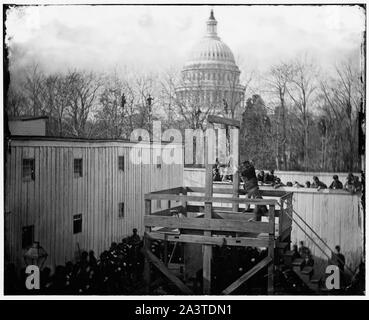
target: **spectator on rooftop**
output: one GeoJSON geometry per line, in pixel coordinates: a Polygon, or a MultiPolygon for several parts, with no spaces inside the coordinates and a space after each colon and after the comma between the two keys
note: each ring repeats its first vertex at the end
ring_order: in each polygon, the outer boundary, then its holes
{"type": "Polygon", "coordinates": [[[267,184],[272,184],[272,186],[275,182],[276,178],[274,175],[274,170],[270,170],[270,172],[266,174],[264,182],[267,184]]]}
{"type": "Polygon", "coordinates": [[[354,175],[351,173],[349,173],[346,179],[346,181],[344,185],[344,189],[348,191],[353,193],[355,189],[354,184],[354,175]]]}
{"type": "Polygon", "coordinates": [[[280,178],[276,177],[273,187],[276,189],[280,187],[285,186],[282,182],[280,178]]]}
{"type": "Polygon", "coordinates": [[[264,183],[265,177],[265,172],[262,170],[258,173],[257,178],[258,182],[262,184],[264,183]]]}
{"type": "Polygon", "coordinates": [[[358,176],[354,176],[354,192],[360,192],[362,189],[362,185],[360,181],[358,176]]]}
{"type": "Polygon", "coordinates": [[[320,181],[318,177],[314,175],[313,180],[314,181],[311,187],[313,188],[317,188],[317,190],[324,189],[328,188],[327,187],[327,185],[320,181]]]}
{"type": "Polygon", "coordinates": [[[343,185],[339,179],[337,175],[333,175],[333,181],[329,187],[329,189],[343,189],[343,185]]]}
{"type": "Polygon", "coordinates": [[[297,187],[298,188],[303,187],[305,186],[296,181],[294,181],[293,187],[297,187]]]}

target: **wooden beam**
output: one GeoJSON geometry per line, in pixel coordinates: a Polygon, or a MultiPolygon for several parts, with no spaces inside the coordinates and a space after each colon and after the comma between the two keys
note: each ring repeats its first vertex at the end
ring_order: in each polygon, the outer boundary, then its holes
{"type": "Polygon", "coordinates": [[[160,240],[164,241],[165,239],[170,242],[192,243],[222,246],[222,245],[229,246],[235,246],[244,247],[248,246],[255,247],[268,247],[271,240],[267,237],[257,237],[253,238],[245,237],[231,237],[215,236],[193,235],[182,234],[180,235],[168,235],[158,232],[151,232],[146,235],[149,237],[156,240],[160,240]]]}
{"type": "Polygon", "coordinates": [[[294,192],[285,192],[285,196],[284,194],[281,198],[281,200],[284,199],[282,200],[287,199],[291,199],[292,201],[293,193],[294,192]]]}
{"type": "Polygon", "coordinates": [[[190,229],[210,231],[228,231],[239,232],[262,233],[269,233],[269,223],[267,222],[250,221],[230,220],[226,219],[192,218],[186,218],[159,216],[151,215],[144,217],[144,221],[145,227],[163,227],[183,229],[190,229]]]}
{"type": "MultiPolygon", "coordinates": [[[[231,184],[229,188],[216,187],[216,185],[214,185],[213,188],[213,194],[232,194],[233,192],[233,188],[231,188],[231,184]]],[[[187,187],[187,192],[204,193],[205,191],[206,190],[202,187],[187,187]]],[[[239,194],[246,194],[245,190],[239,188],[238,191],[239,194]]]]}
{"type": "Polygon", "coordinates": [[[276,189],[272,189],[274,188],[272,187],[259,186],[259,190],[260,190],[262,196],[280,197],[286,196],[289,192],[284,191],[276,189]]]}
{"type": "MultiPolygon", "coordinates": [[[[252,218],[255,216],[253,212],[239,212],[241,211],[236,212],[232,211],[232,208],[226,208],[216,207],[217,209],[213,208],[213,213],[216,213],[220,218],[225,219],[239,219],[243,220],[252,218]],[[229,210],[222,210],[224,209],[231,209],[229,210]]],[[[279,210],[275,210],[275,217],[279,217],[280,212],[279,210]]],[[[262,216],[268,216],[268,213],[263,213],[262,216]]]]}
{"type": "Polygon", "coordinates": [[[218,218],[230,220],[235,220],[248,221],[255,216],[252,212],[250,213],[237,213],[233,212],[223,211],[214,210],[213,212],[218,218]]]}
{"type": "Polygon", "coordinates": [[[204,212],[204,205],[188,205],[187,203],[187,212],[191,212],[195,213],[204,212]]]}
{"type": "Polygon", "coordinates": [[[237,203],[242,204],[249,203],[247,204],[269,205],[276,205],[278,201],[275,199],[250,199],[230,197],[223,197],[201,196],[182,195],[168,194],[156,194],[150,193],[145,195],[144,199],[156,200],[160,200],[185,201],[201,202],[224,203],[237,203]]]}
{"type": "Polygon", "coordinates": [[[280,207],[279,224],[279,234],[281,234],[285,228],[285,217],[286,219],[284,212],[284,202],[283,197],[280,201],[280,207]]]}
{"type": "MultiPolygon", "coordinates": [[[[268,294],[273,294],[274,292],[274,249],[275,241],[272,241],[269,245],[268,252],[268,256],[271,260],[271,262],[268,267],[268,294]]],[[[275,208],[272,204],[269,208],[269,236],[274,240],[275,238],[275,217],[274,212],[275,208]]]]}
{"type": "Polygon", "coordinates": [[[254,275],[272,262],[272,260],[270,257],[266,257],[251,269],[244,274],[238,279],[225,289],[222,292],[222,294],[227,295],[231,293],[237,289],[239,287],[246,281],[254,275]]]}
{"type": "MultiPolygon", "coordinates": [[[[239,197],[239,192],[240,182],[239,173],[238,171],[240,159],[239,152],[239,128],[236,129],[237,133],[232,135],[232,138],[238,140],[236,141],[232,141],[232,152],[233,162],[232,164],[235,171],[233,175],[233,195],[234,199],[239,197]]],[[[233,203],[232,206],[233,207],[233,211],[238,211],[238,207],[239,207],[238,203],[233,203]]]]}
{"type": "Polygon", "coordinates": [[[210,115],[207,117],[208,123],[212,123],[222,124],[235,127],[240,128],[240,121],[231,119],[218,116],[212,115],[210,115]]]}
{"type": "Polygon", "coordinates": [[[153,194],[178,194],[182,193],[184,188],[182,187],[175,187],[177,188],[172,188],[160,190],[151,192],[153,194]]]}
{"type": "Polygon", "coordinates": [[[287,237],[291,235],[292,227],[288,227],[288,228],[282,231],[279,235],[280,242],[281,241],[282,241],[287,238],[287,237]]]}
{"type": "MultiPolygon", "coordinates": [[[[146,293],[148,294],[150,293],[151,275],[151,268],[150,263],[148,259],[145,259],[144,266],[144,271],[145,289],[146,293]]],[[[149,216],[151,212],[151,200],[145,200],[145,216],[149,216]]],[[[150,240],[147,236],[145,237],[144,238],[144,244],[143,249],[145,250],[149,250],[150,246],[150,240]]],[[[151,231],[151,227],[145,227],[145,232],[148,233],[151,231]]]]}
{"type": "Polygon", "coordinates": [[[161,260],[154,255],[151,251],[147,250],[143,250],[143,252],[146,258],[165,276],[183,293],[186,294],[193,294],[193,292],[179,279],[171,273],[161,260]]]}
{"type": "Polygon", "coordinates": [[[152,214],[158,216],[172,216],[171,211],[173,210],[177,210],[182,213],[182,207],[183,209],[182,205],[178,205],[180,206],[177,206],[170,208],[165,209],[158,211],[153,212],[152,214]]]}
{"type": "MultiPolygon", "coordinates": [[[[187,201],[182,201],[182,207],[184,212],[187,212],[187,203],[188,205],[187,201]]],[[[187,190],[186,188],[182,188],[182,193],[185,197],[187,194],[187,190]]]]}
{"type": "MultiPolygon", "coordinates": [[[[211,270],[212,250],[212,246],[208,244],[204,244],[203,247],[203,294],[211,294],[211,270]]],[[[209,161],[209,148],[210,144],[208,135],[205,139],[205,166],[206,170],[205,181],[205,196],[209,198],[213,196],[213,165],[209,161]]],[[[205,201],[205,207],[204,214],[205,218],[211,220],[212,216],[212,201],[205,201]]],[[[204,237],[211,237],[211,231],[204,231],[204,237]]],[[[211,124],[207,125],[211,128],[212,126],[211,124]]]]}
{"type": "MultiPolygon", "coordinates": [[[[292,192],[275,189],[271,187],[259,186],[259,190],[260,190],[262,196],[282,197],[285,198],[290,196],[294,194],[292,192]]],[[[223,194],[231,194],[233,193],[233,189],[232,185],[229,185],[228,189],[227,187],[222,186],[218,187],[215,183],[213,190],[213,191],[216,195],[218,193],[223,194]]],[[[202,187],[194,187],[190,186],[192,187],[186,187],[188,193],[189,192],[204,193],[205,189],[202,187]]],[[[243,195],[247,193],[246,192],[243,188],[239,188],[238,193],[243,195]]]]}

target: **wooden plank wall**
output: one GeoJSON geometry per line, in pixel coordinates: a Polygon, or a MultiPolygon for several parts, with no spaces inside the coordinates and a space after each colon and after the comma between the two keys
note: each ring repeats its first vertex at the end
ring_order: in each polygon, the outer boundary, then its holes
{"type": "MultiPolygon", "coordinates": [[[[293,208],[333,250],[336,245],[341,245],[341,253],[345,256],[347,264],[350,268],[354,270],[358,267],[363,256],[363,235],[364,229],[363,212],[361,208],[360,199],[359,195],[327,193],[305,193],[296,191],[293,197],[293,208]]],[[[304,232],[293,223],[292,230],[291,240],[293,244],[297,243],[302,240],[312,251],[313,255],[323,260],[327,260],[326,256],[316,247],[304,232]]],[[[305,225],[304,230],[323,248],[325,248],[313,233],[305,225]]],[[[330,255],[329,249],[325,252],[330,255]]],[[[302,224],[297,220],[300,225],[302,224]]]]}
{"type": "MultiPolygon", "coordinates": [[[[39,241],[49,255],[46,264],[52,268],[74,258],[78,252],[78,247],[82,250],[94,250],[97,255],[109,248],[112,241],[119,241],[124,237],[131,234],[133,228],[137,228],[139,233],[143,236],[144,194],[157,190],[181,186],[183,181],[183,165],[162,163],[161,170],[154,165],[135,164],[130,161],[130,153],[133,143],[119,143],[64,142],[13,140],[11,146],[7,170],[6,225],[6,252],[8,260],[22,267],[24,250],[21,249],[22,226],[35,225],[35,241],[39,241]],[[22,181],[22,158],[35,158],[35,180],[28,182],[22,181]],[[75,178],[73,171],[73,160],[80,157],[83,159],[83,177],[75,178]],[[82,233],[73,234],[73,218],[74,214],[82,214],[82,233]],[[125,218],[118,218],[118,202],[125,202],[125,218]],[[125,158],[125,171],[118,170],[118,158],[123,154],[125,158]]],[[[162,208],[167,208],[167,201],[163,201],[162,208]]]]}

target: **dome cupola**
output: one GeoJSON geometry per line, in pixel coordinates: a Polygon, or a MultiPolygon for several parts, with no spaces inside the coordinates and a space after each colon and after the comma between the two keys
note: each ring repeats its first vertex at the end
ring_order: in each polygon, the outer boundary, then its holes
{"type": "Polygon", "coordinates": [[[217,112],[223,112],[224,106],[226,105],[236,112],[242,108],[243,104],[245,87],[239,83],[240,71],[235,61],[234,56],[230,48],[222,41],[217,32],[217,20],[215,19],[213,10],[211,10],[210,15],[206,22],[206,31],[204,35],[197,44],[193,47],[181,72],[181,82],[176,88],[176,93],[180,100],[184,103],[200,104],[204,106],[212,105],[217,112]]]}
{"type": "Polygon", "coordinates": [[[209,18],[206,22],[206,33],[202,39],[193,47],[189,55],[189,59],[186,65],[202,62],[206,63],[211,62],[216,62],[218,61],[222,63],[231,64],[235,65],[235,60],[233,54],[231,50],[220,38],[217,33],[217,20],[215,19],[213,10],[212,10],[209,18]]]}

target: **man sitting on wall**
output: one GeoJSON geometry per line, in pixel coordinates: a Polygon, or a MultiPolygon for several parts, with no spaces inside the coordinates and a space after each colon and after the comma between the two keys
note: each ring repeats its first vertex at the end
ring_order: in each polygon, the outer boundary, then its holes
{"type": "Polygon", "coordinates": [[[354,187],[354,175],[351,173],[349,173],[346,179],[346,182],[344,186],[344,189],[348,191],[353,193],[355,188],[354,187]]]}
{"type": "Polygon", "coordinates": [[[320,181],[318,177],[316,176],[314,176],[313,179],[314,183],[313,181],[312,188],[317,188],[317,190],[324,189],[328,188],[327,187],[327,185],[320,181]]]}
{"type": "Polygon", "coordinates": [[[301,184],[297,181],[294,181],[293,187],[297,187],[298,188],[303,187],[305,186],[301,184]]]}
{"type": "Polygon", "coordinates": [[[273,185],[276,190],[277,188],[285,186],[285,185],[281,180],[280,178],[276,177],[273,185]]]}
{"type": "Polygon", "coordinates": [[[274,175],[274,170],[270,170],[270,172],[266,174],[264,181],[267,184],[272,184],[272,186],[275,182],[276,177],[274,175]]]}
{"type": "Polygon", "coordinates": [[[360,181],[358,176],[354,176],[354,192],[360,192],[362,189],[362,183],[360,181]]]}
{"type": "Polygon", "coordinates": [[[257,178],[258,182],[262,184],[264,183],[265,178],[265,174],[263,170],[262,170],[258,173],[257,178]]]}
{"type": "Polygon", "coordinates": [[[339,180],[338,176],[337,175],[333,175],[333,181],[329,187],[329,189],[343,189],[343,185],[339,180]]]}

